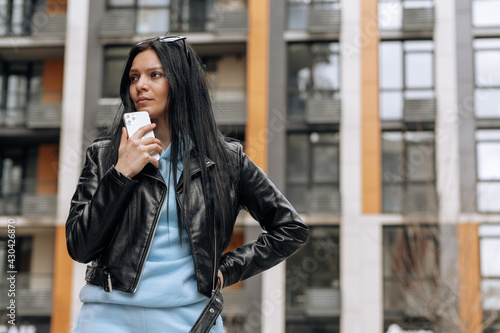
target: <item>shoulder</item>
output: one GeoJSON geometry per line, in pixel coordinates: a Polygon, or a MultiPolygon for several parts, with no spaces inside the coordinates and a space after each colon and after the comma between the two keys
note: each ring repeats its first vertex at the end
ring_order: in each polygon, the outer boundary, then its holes
{"type": "Polygon", "coordinates": [[[232,138],[230,138],[226,137],[225,139],[224,137],[224,142],[228,151],[233,154],[239,155],[242,153],[243,149],[243,148],[239,140],[232,138]]]}
{"type": "Polygon", "coordinates": [[[92,142],[92,143],[87,149],[87,156],[92,157],[96,157],[103,154],[106,154],[107,150],[111,145],[111,139],[107,137],[101,137],[96,139],[92,142]]]}

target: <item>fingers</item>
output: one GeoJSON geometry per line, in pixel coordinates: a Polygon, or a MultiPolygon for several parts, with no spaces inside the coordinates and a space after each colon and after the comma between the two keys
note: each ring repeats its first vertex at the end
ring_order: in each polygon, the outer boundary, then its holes
{"type": "Polygon", "coordinates": [[[128,134],[126,128],[124,127],[122,127],[122,132],[120,142],[120,146],[122,146],[126,144],[128,138],[128,134]]]}
{"type": "Polygon", "coordinates": [[[156,126],[155,122],[147,125],[141,127],[136,131],[132,137],[132,138],[137,139],[141,139],[144,135],[150,131],[152,131],[156,126]]]}
{"type": "Polygon", "coordinates": [[[146,137],[148,138],[142,138],[140,142],[141,144],[145,145],[156,144],[160,146],[160,148],[162,144],[160,140],[156,138],[150,137],[146,137]]]}

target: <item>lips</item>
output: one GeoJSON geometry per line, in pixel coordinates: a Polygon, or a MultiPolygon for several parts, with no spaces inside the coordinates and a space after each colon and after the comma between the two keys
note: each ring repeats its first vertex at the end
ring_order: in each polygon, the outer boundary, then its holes
{"type": "Polygon", "coordinates": [[[147,102],[147,101],[151,101],[151,99],[143,97],[141,97],[137,99],[136,103],[147,102]]]}

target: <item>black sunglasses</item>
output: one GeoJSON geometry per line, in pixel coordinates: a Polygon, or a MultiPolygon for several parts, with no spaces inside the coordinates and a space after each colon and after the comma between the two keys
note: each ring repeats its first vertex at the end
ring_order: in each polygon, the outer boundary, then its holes
{"type": "Polygon", "coordinates": [[[190,55],[187,48],[186,41],[185,43],[186,37],[184,36],[159,36],[161,37],[156,37],[144,40],[138,43],[137,45],[150,41],[158,41],[163,43],[167,43],[176,42],[180,40],[182,40],[184,49],[188,62],[190,61],[190,55]]]}

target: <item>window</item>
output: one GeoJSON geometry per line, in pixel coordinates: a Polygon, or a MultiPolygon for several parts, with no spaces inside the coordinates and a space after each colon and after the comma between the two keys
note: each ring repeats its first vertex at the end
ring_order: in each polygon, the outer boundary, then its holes
{"type": "Polygon", "coordinates": [[[133,8],[136,12],[136,34],[150,34],[154,33],[159,34],[164,34],[169,31],[170,21],[170,0],[108,0],[108,6],[111,8],[133,8]]]}
{"type": "Polygon", "coordinates": [[[3,63],[0,68],[0,126],[11,127],[24,126],[26,119],[26,109],[30,98],[40,98],[40,92],[42,69],[41,62],[31,63],[33,62],[13,62],[11,63],[3,63]]]}
{"type": "Polygon", "coordinates": [[[312,213],[323,212],[340,213],[339,174],[339,137],[338,133],[331,133],[311,132],[309,133],[289,133],[287,140],[287,197],[299,212],[308,212],[312,213]]]}
{"type": "Polygon", "coordinates": [[[340,300],[340,279],[339,226],[311,226],[308,240],[304,247],[296,254],[287,260],[286,265],[286,332],[339,332],[340,300]]]}
{"type": "Polygon", "coordinates": [[[419,214],[435,214],[437,210],[437,195],[435,189],[435,164],[434,133],[430,131],[412,132],[382,132],[382,172],[383,212],[388,213],[419,214]]]}
{"type": "Polygon", "coordinates": [[[472,0],[472,16],[473,26],[478,27],[500,27],[500,17],[498,14],[500,11],[500,0],[472,0]]]}
{"type": "Polygon", "coordinates": [[[498,167],[500,160],[500,130],[476,130],[477,178],[477,210],[484,213],[491,212],[500,212],[500,205],[498,202],[498,198],[500,195],[500,170],[498,167]]]}
{"type": "Polygon", "coordinates": [[[407,17],[413,18],[412,16],[416,18],[415,22],[411,23],[417,23],[420,27],[424,27],[429,21],[433,21],[432,11],[426,10],[427,9],[433,9],[433,0],[379,0],[379,13],[378,11],[379,26],[381,30],[404,30],[404,22],[405,10],[407,10],[407,17]],[[418,15],[411,15],[413,8],[413,12],[418,15]]]}
{"type": "Polygon", "coordinates": [[[379,60],[380,76],[380,116],[382,120],[401,120],[405,119],[434,120],[435,112],[435,104],[431,102],[435,100],[434,83],[434,66],[433,53],[434,45],[433,41],[427,40],[420,40],[418,41],[385,41],[380,44],[380,56],[379,60]],[[428,117],[430,113],[431,118],[428,117]]]}
{"type": "Polygon", "coordinates": [[[435,297],[440,281],[439,246],[439,229],[437,225],[424,225],[415,224],[403,226],[384,226],[383,231],[383,272],[384,294],[384,332],[386,332],[389,326],[396,324],[406,330],[432,329],[433,323],[441,307],[439,299],[435,297]]]}
{"type": "Polygon", "coordinates": [[[340,117],[340,71],[339,43],[298,43],[296,44],[290,44],[288,48],[288,118],[306,121],[310,123],[318,122],[322,123],[327,122],[335,122],[334,113],[340,117]],[[325,113],[329,121],[324,121],[325,113]]]}
{"type": "Polygon", "coordinates": [[[478,39],[474,40],[475,56],[475,114],[477,118],[500,118],[500,37],[493,39],[478,39]]]}
{"type": "Polygon", "coordinates": [[[482,298],[482,303],[484,318],[495,318],[494,322],[487,328],[485,328],[485,333],[496,333],[500,328],[500,322],[498,319],[498,314],[500,310],[500,271],[498,263],[500,259],[500,225],[497,224],[479,225],[480,249],[481,288],[482,298]]]}
{"type": "Polygon", "coordinates": [[[21,203],[22,195],[27,192],[34,193],[36,184],[37,147],[2,147],[0,150],[0,215],[17,215],[21,214],[21,203]]]}
{"type": "Polygon", "coordinates": [[[37,0],[0,0],[0,35],[13,35],[15,36],[30,35],[32,22],[31,21],[37,0]]]}
{"type": "Polygon", "coordinates": [[[107,47],[104,52],[104,63],[103,88],[102,97],[115,98],[119,98],[119,91],[121,76],[126,63],[128,57],[129,47],[107,47]]]}

